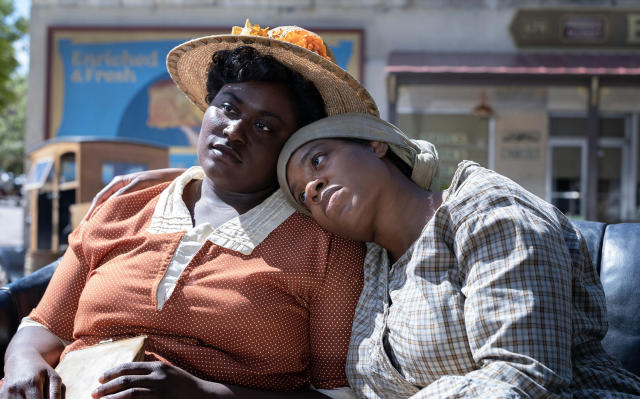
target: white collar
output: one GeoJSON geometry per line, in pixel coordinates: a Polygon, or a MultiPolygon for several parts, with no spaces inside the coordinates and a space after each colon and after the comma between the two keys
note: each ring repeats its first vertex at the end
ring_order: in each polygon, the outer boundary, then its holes
{"type": "MultiPolygon", "coordinates": [[[[276,228],[295,212],[294,208],[290,206],[281,190],[278,190],[260,204],[245,213],[233,218],[212,231],[207,239],[212,242],[223,247],[248,255],[276,228]]],[[[161,193],[153,214],[152,219],[147,231],[152,234],[172,233],[183,231],[187,232],[193,228],[190,214],[182,197],[184,188],[190,181],[204,178],[204,172],[200,166],[195,166],[190,168],[177,178],[161,193]]]]}

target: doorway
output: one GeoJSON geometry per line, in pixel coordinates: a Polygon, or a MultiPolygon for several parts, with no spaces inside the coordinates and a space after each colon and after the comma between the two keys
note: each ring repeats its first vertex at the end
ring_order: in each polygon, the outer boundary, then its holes
{"type": "MultiPolygon", "coordinates": [[[[587,166],[587,121],[586,117],[564,116],[552,116],[550,120],[549,137],[549,153],[547,169],[547,200],[572,219],[584,219],[586,214],[586,184],[589,173],[587,166]]],[[[631,135],[631,117],[623,115],[608,115],[601,118],[600,125],[600,138],[598,144],[597,220],[609,223],[615,223],[627,219],[630,202],[634,199],[622,184],[630,173],[633,153],[632,146],[626,145],[631,135]]]]}

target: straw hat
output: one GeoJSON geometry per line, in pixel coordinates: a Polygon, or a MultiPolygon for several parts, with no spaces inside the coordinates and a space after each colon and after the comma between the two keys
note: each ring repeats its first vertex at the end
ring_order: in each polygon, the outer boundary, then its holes
{"type": "Polygon", "coordinates": [[[206,36],[188,41],[172,49],[167,56],[167,68],[173,80],[186,96],[204,112],[208,106],[205,100],[207,93],[206,84],[212,56],[217,51],[234,49],[240,46],[251,46],[263,55],[270,55],[287,67],[299,73],[314,84],[324,101],[327,115],[333,115],[349,112],[366,113],[377,116],[379,113],[376,104],[365,88],[353,77],[329,59],[331,54],[325,55],[328,49],[320,37],[314,33],[295,26],[284,26],[268,30],[252,24],[248,20],[244,28],[233,27],[236,34],[206,36]],[[297,45],[304,44],[307,48],[297,45]]]}
{"type": "Polygon", "coordinates": [[[277,173],[279,184],[287,199],[296,209],[305,214],[310,215],[309,211],[295,200],[289,189],[286,173],[287,164],[293,153],[303,145],[314,140],[338,138],[345,139],[357,139],[371,141],[380,141],[388,144],[391,151],[401,160],[411,168],[411,180],[423,189],[434,191],[439,188],[439,158],[436,148],[432,143],[422,140],[411,139],[394,125],[374,116],[358,113],[347,113],[320,119],[297,130],[285,143],[280,153],[277,166],[277,173]]]}

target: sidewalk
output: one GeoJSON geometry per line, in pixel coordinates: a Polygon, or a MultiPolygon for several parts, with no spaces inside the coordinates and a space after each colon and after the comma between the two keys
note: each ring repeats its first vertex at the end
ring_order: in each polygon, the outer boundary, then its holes
{"type": "Polygon", "coordinates": [[[14,201],[10,201],[0,200],[0,246],[23,246],[24,212],[22,207],[16,205],[14,201]]]}

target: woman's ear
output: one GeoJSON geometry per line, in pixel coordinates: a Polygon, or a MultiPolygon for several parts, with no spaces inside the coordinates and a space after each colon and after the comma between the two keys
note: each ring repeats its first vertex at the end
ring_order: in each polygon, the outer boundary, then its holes
{"type": "Polygon", "coordinates": [[[387,143],[376,141],[371,141],[370,140],[369,145],[373,152],[375,153],[378,158],[383,158],[388,150],[389,147],[387,143]]]}

